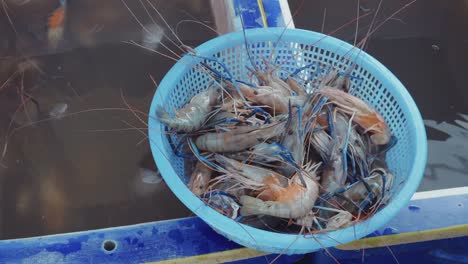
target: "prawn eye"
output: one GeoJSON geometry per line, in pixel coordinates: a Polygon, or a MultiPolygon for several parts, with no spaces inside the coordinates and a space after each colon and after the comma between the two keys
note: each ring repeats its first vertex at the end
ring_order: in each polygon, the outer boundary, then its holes
{"type": "Polygon", "coordinates": [[[254,93],[253,91],[254,95],[258,95],[258,91],[254,91],[254,93]]]}
{"type": "Polygon", "coordinates": [[[288,132],[288,135],[292,135],[293,133],[292,129],[291,131],[290,129],[288,132]]]}

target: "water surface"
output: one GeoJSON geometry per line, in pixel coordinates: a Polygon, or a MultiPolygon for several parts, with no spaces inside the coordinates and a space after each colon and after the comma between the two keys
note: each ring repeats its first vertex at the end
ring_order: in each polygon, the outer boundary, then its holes
{"type": "MultiPolygon", "coordinates": [[[[406,87],[415,101],[425,122],[428,141],[428,162],[424,177],[419,187],[419,191],[468,186],[468,129],[467,125],[468,105],[468,32],[468,2],[463,0],[445,1],[431,1],[418,1],[384,24],[370,39],[366,51],[388,67],[406,87]]],[[[294,19],[296,27],[317,31],[322,31],[328,33],[356,17],[356,1],[322,0],[304,1],[303,10],[294,19]],[[326,9],[325,24],[323,20],[325,8],[326,9]]],[[[410,1],[384,1],[376,21],[382,21],[410,1]]],[[[337,32],[333,36],[354,43],[355,23],[337,32]]],[[[360,38],[367,33],[367,29],[373,14],[360,20],[360,38]]],[[[362,5],[361,10],[376,10],[379,1],[361,1],[362,5]]],[[[295,10],[301,1],[290,1],[291,10],[295,10]]]]}
{"type": "MultiPolygon", "coordinates": [[[[51,50],[47,47],[45,27],[45,19],[58,4],[53,1],[32,1],[20,7],[10,3],[9,14],[16,28],[16,34],[2,12],[0,16],[0,35],[9,37],[0,44],[0,84],[6,81],[24,62],[36,65],[25,72],[10,80],[5,88],[0,90],[0,117],[1,153],[4,149],[5,137],[14,128],[22,127],[9,137],[5,155],[0,164],[0,239],[18,238],[125,225],[191,216],[191,212],[184,207],[155,173],[156,169],[145,134],[147,125],[140,121],[128,110],[108,110],[112,108],[126,109],[125,101],[133,107],[147,114],[156,87],[150,76],[158,83],[174,62],[162,56],[122,42],[132,40],[142,44],[143,37],[141,28],[120,1],[69,1],[64,37],[58,50],[51,50]],[[26,100],[24,106],[15,114],[16,109],[26,100]]],[[[176,24],[182,20],[198,18],[211,21],[210,9],[202,9],[199,2],[171,1],[170,5],[160,2],[157,6],[185,44],[195,46],[213,37],[213,33],[193,23],[176,24]]],[[[129,6],[144,25],[151,25],[152,21],[137,1],[129,1],[129,6]]],[[[152,13],[157,23],[164,24],[152,13]]],[[[159,45],[158,50],[168,53],[159,45]]],[[[145,122],[149,117],[140,115],[145,122]]]]}

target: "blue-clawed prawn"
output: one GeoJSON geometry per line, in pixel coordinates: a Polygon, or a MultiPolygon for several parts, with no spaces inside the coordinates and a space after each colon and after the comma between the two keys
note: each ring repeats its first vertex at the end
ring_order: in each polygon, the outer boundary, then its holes
{"type": "Polygon", "coordinates": [[[225,153],[242,151],[261,143],[268,139],[279,136],[283,131],[285,122],[277,122],[279,123],[266,124],[261,127],[236,127],[227,132],[219,133],[207,133],[200,136],[196,139],[195,143],[200,150],[220,153],[225,152],[225,153]]]}

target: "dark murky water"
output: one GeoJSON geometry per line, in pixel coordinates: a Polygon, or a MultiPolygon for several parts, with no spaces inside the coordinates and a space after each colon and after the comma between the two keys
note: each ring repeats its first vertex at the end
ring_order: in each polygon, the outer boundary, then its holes
{"type": "MultiPolygon", "coordinates": [[[[9,13],[16,29],[15,33],[4,13],[0,13],[0,35],[8,37],[0,39],[0,86],[19,69],[32,64],[24,74],[18,74],[0,89],[0,152],[4,151],[5,136],[13,128],[22,127],[9,137],[5,155],[0,164],[0,239],[34,236],[132,224],[192,215],[155,175],[141,175],[141,167],[154,172],[155,168],[148,144],[141,132],[129,127],[145,128],[129,111],[115,110],[90,111],[99,108],[125,108],[121,91],[129,104],[147,113],[155,88],[149,75],[159,82],[173,63],[169,59],[120,42],[124,40],[141,41],[141,29],[120,1],[95,1],[89,0],[69,1],[63,46],[56,52],[49,52],[46,45],[45,21],[52,10],[57,7],[59,1],[32,1],[22,6],[15,5],[21,1],[5,0],[9,5],[9,13]],[[31,121],[47,119],[51,120],[28,126],[31,121]],[[34,63],[22,63],[25,57],[32,58],[34,63]],[[21,104],[25,106],[14,114],[21,104]],[[74,115],[69,115],[80,111],[86,112],[74,115]]],[[[407,87],[419,106],[428,127],[429,147],[429,162],[426,176],[419,190],[435,189],[467,185],[468,149],[467,91],[468,25],[465,18],[468,12],[466,0],[450,1],[420,1],[381,28],[369,44],[368,51],[391,69],[407,87]]],[[[327,7],[325,33],[355,17],[355,3],[323,1],[307,1],[295,21],[296,27],[320,31],[322,26],[323,9],[327,7]]],[[[160,1],[158,7],[174,28],[177,23],[193,16],[211,25],[212,20],[207,1],[160,1]]],[[[178,27],[178,33],[186,44],[194,46],[211,38],[215,35],[197,24],[185,23],[178,27]]],[[[130,7],[145,25],[151,22],[136,1],[128,1],[130,7]]],[[[352,26],[336,34],[340,38],[352,41],[355,31],[352,26]]],[[[385,6],[382,17],[391,14],[404,1],[393,1],[394,6],[385,6]]],[[[362,1],[365,8],[375,8],[375,1],[362,1]]],[[[292,10],[296,9],[298,1],[290,1],[292,10]]],[[[369,25],[368,17],[360,23],[369,25]]]]}
{"type": "MultiPolygon", "coordinates": [[[[453,1],[418,1],[384,25],[370,40],[367,51],[385,65],[401,80],[415,100],[425,121],[428,139],[428,163],[424,178],[419,187],[419,191],[468,186],[468,74],[468,19],[468,2],[461,0],[453,1]]],[[[345,2],[337,0],[305,1],[303,9],[294,20],[296,28],[304,28],[321,32],[324,11],[326,7],[325,34],[332,31],[356,16],[356,1],[345,2]]],[[[409,1],[384,1],[377,21],[387,17],[409,1]]],[[[335,36],[353,42],[355,29],[354,24],[336,33],[335,36]]],[[[363,9],[375,9],[379,1],[361,1],[363,9]]],[[[300,1],[290,1],[291,10],[295,9],[300,1]]],[[[368,16],[360,23],[365,27],[372,18],[368,16]]],[[[365,29],[360,36],[366,33],[365,29]]]]}
{"type": "MultiPolygon", "coordinates": [[[[149,174],[149,179],[140,173],[141,168],[156,171],[148,142],[140,130],[128,130],[132,126],[145,130],[146,126],[129,111],[112,110],[92,111],[98,108],[126,108],[121,93],[129,104],[147,114],[155,89],[149,75],[159,82],[172,65],[172,61],[156,54],[121,42],[125,40],[141,41],[141,29],[120,1],[81,1],[69,1],[63,46],[58,52],[49,52],[46,45],[45,22],[49,12],[57,6],[57,1],[33,1],[21,7],[10,4],[10,15],[18,32],[16,36],[2,12],[0,34],[9,36],[1,48],[0,73],[1,85],[17,70],[22,55],[31,56],[38,67],[12,78],[0,93],[0,129],[2,152],[10,121],[14,116],[11,128],[25,126],[9,137],[5,156],[0,162],[0,238],[5,239],[101,228],[190,216],[191,212],[183,206],[156,174],[149,174]],[[13,114],[22,102],[21,91],[25,92],[26,107],[13,114]],[[52,120],[28,126],[31,121],[43,120],[48,118],[52,120]],[[66,116],[81,111],[88,112],[66,116]],[[128,129],[117,131],[94,131],[128,129]],[[26,14],[37,14],[33,18],[26,14]]],[[[211,20],[210,9],[202,10],[198,2],[175,1],[169,6],[161,2],[157,7],[175,29],[178,22],[191,16],[211,20]]],[[[195,46],[213,37],[212,33],[197,25],[187,23],[177,27],[179,35],[187,45],[195,46]]],[[[130,7],[145,24],[151,22],[137,1],[128,1],[130,7]]],[[[147,120],[146,115],[140,115],[143,120],[147,120]]]]}

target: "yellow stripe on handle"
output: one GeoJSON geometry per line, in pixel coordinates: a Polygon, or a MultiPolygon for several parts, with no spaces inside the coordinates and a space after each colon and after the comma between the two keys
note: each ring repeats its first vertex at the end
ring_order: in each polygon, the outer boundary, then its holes
{"type": "Polygon", "coordinates": [[[265,9],[264,11],[263,1],[261,0],[257,0],[257,1],[259,8],[262,20],[264,27],[268,27],[267,19],[265,9]]]}
{"type": "Polygon", "coordinates": [[[238,248],[240,249],[229,250],[218,252],[188,257],[171,259],[162,261],[154,262],[149,262],[149,264],[183,264],[187,263],[196,264],[207,264],[222,263],[247,259],[268,255],[270,254],[246,248],[238,248]]]}
{"type": "Polygon", "coordinates": [[[415,232],[411,232],[399,234],[367,238],[359,240],[346,244],[335,247],[342,250],[355,250],[389,246],[405,244],[428,241],[432,240],[436,240],[468,236],[468,225],[458,225],[449,227],[415,232]]]}

